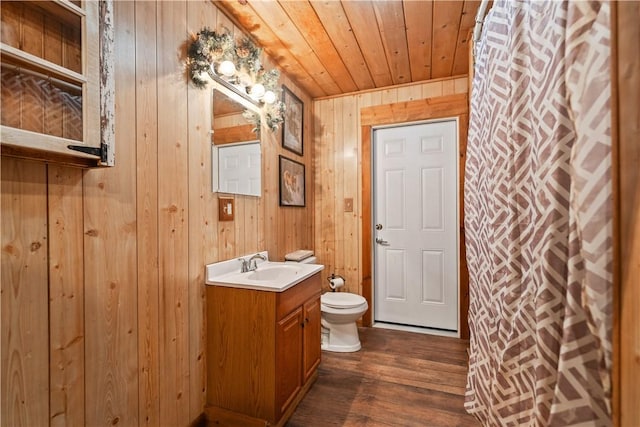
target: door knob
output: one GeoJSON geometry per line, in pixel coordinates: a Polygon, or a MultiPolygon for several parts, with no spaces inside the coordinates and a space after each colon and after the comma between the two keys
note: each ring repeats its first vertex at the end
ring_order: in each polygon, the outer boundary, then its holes
{"type": "Polygon", "coordinates": [[[375,228],[377,229],[375,230],[382,230],[383,228],[382,224],[376,224],[375,228]]]}
{"type": "Polygon", "coordinates": [[[377,244],[379,244],[383,246],[387,246],[389,245],[388,241],[384,240],[381,238],[376,238],[375,240],[377,244]]]}

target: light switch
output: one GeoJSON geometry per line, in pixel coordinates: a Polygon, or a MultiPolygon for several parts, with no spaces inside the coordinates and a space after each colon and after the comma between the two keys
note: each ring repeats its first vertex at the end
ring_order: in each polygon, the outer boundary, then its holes
{"type": "Polygon", "coordinates": [[[353,212],[353,198],[345,198],[344,201],[344,212],[353,212]]]}
{"type": "Polygon", "coordinates": [[[227,198],[219,197],[219,221],[234,221],[234,198],[227,198]]]}

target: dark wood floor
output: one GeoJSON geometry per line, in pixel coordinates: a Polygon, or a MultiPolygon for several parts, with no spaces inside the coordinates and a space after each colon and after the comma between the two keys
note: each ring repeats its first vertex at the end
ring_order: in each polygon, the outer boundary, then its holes
{"type": "Polygon", "coordinates": [[[467,365],[466,342],[458,339],[376,328],[360,328],[360,337],[363,349],[354,353],[339,353],[323,352],[317,381],[299,405],[286,427],[353,426],[425,426],[434,427],[471,426],[476,427],[480,424],[463,409],[467,365]]]}

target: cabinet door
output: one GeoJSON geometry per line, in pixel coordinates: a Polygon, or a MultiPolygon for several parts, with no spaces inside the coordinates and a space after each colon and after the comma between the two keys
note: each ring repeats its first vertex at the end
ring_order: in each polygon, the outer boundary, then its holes
{"type": "Polygon", "coordinates": [[[321,355],[321,314],[320,297],[316,296],[305,303],[303,313],[304,319],[304,344],[303,348],[304,368],[304,374],[303,383],[305,383],[313,373],[320,363],[321,355]]]}
{"type": "Polygon", "coordinates": [[[301,388],[302,384],[301,378],[302,374],[303,318],[303,309],[300,307],[278,322],[276,334],[276,377],[277,381],[276,388],[276,406],[279,411],[278,418],[284,413],[289,404],[294,400],[301,388]]]}
{"type": "Polygon", "coordinates": [[[0,118],[0,140],[3,155],[37,159],[85,167],[113,165],[114,119],[114,100],[115,78],[113,70],[113,25],[111,0],[81,1],[58,0],[54,1],[15,1],[2,3],[0,48],[2,107],[3,112],[0,118]]]}

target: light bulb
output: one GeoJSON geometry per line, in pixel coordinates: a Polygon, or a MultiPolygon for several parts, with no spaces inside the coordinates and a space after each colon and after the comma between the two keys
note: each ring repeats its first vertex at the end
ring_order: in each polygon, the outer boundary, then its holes
{"type": "Polygon", "coordinates": [[[218,67],[218,72],[223,75],[227,77],[231,77],[235,74],[236,70],[235,66],[233,62],[228,60],[224,60],[226,61],[221,62],[218,67]]]}
{"type": "Polygon", "coordinates": [[[269,90],[264,93],[263,100],[266,104],[273,104],[276,100],[276,94],[272,91],[269,90]]]}
{"type": "Polygon", "coordinates": [[[265,89],[263,85],[259,83],[253,85],[250,90],[250,96],[255,99],[261,99],[265,94],[265,89]]]}

